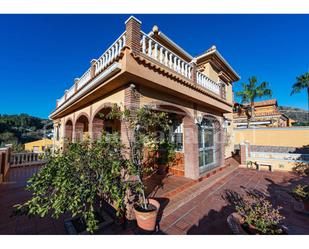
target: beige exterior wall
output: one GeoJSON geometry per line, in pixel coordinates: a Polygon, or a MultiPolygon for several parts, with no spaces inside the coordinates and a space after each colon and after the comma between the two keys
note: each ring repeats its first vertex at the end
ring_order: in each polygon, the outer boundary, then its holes
{"type": "Polygon", "coordinates": [[[246,129],[234,129],[235,139],[235,144],[239,144],[247,140],[251,145],[272,146],[300,147],[304,146],[309,144],[309,128],[300,128],[293,127],[289,128],[268,128],[246,129]]]}
{"type": "Polygon", "coordinates": [[[204,64],[202,69],[201,71],[207,75],[210,79],[216,82],[219,80],[218,73],[211,65],[208,61],[207,63],[204,64]]]}
{"type": "Polygon", "coordinates": [[[232,84],[227,84],[226,87],[226,99],[229,103],[233,103],[233,88],[232,84]]]}
{"type": "Polygon", "coordinates": [[[48,147],[52,147],[53,143],[54,142],[50,139],[45,138],[43,139],[27,143],[24,144],[24,147],[26,151],[37,152],[42,152],[48,147]]]}

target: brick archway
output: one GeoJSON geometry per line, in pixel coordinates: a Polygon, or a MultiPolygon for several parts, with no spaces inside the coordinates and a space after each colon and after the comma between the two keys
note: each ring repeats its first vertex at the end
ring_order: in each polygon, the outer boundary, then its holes
{"type": "Polygon", "coordinates": [[[175,111],[183,115],[182,123],[183,125],[183,138],[184,170],[184,176],[192,179],[196,179],[199,177],[199,173],[198,142],[198,130],[194,118],[190,112],[185,108],[176,104],[160,101],[154,101],[149,104],[149,106],[153,106],[157,109],[163,111],[169,111],[169,107],[173,111],[175,111]]]}
{"type": "Polygon", "coordinates": [[[89,137],[89,125],[90,127],[89,119],[90,121],[89,115],[83,112],[79,114],[76,119],[74,129],[74,139],[77,140],[83,140],[84,138],[89,137]]]}
{"type": "Polygon", "coordinates": [[[115,132],[120,132],[120,120],[113,120],[104,118],[112,109],[115,105],[114,103],[105,103],[96,109],[96,110],[93,115],[91,122],[92,130],[92,134],[91,134],[93,139],[97,139],[100,138],[103,130],[108,133],[115,132]]]}
{"type": "Polygon", "coordinates": [[[66,120],[65,124],[64,133],[64,137],[66,141],[71,142],[73,138],[73,131],[74,127],[73,124],[74,124],[71,118],[70,118],[66,120]]]}

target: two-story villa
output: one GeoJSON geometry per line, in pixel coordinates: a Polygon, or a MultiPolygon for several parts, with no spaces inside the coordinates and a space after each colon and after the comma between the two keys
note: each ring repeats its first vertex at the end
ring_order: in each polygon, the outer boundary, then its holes
{"type": "Polygon", "coordinates": [[[229,152],[225,150],[225,134],[230,128],[227,116],[231,116],[233,106],[232,83],[240,79],[237,74],[214,46],[209,49],[204,53],[196,57],[192,56],[173,41],[155,26],[151,32],[146,33],[141,30],[141,21],[131,16],[125,23],[125,30],[113,44],[97,59],[91,60],[89,69],[79,78],[75,79],[74,83],[70,89],[65,91],[64,96],[57,100],[56,108],[50,116],[54,123],[54,145],[62,147],[66,140],[73,141],[81,139],[86,135],[95,140],[103,129],[108,132],[119,131],[123,134],[125,130],[125,126],[118,122],[99,118],[99,114],[109,112],[112,105],[116,104],[121,108],[130,108],[141,107],[146,105],[154,109],[174,114],[173,139],[177,147],[178,156],[182,158],[179,164],[175,166],[174,172],[189,178],[197,179],[208,171],[223,164],[226,157],[230,156],[229,152]]]}

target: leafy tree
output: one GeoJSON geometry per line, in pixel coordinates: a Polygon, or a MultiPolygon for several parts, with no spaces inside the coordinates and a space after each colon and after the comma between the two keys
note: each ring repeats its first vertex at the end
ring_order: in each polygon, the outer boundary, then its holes
{"type": "Polygon", "coordinates": [[[0,134],[0,143],[3,144],[11,144],[16,143],[18,142],[18,138],[13,134],[15,133],[9,132],[4,132],[0,134]]]}
{"type": "Polygon", "coordinates": [[[249,128],[250,120],[254,119],[254,103],[258,98],[267,97],[271,97],[272,95],[272,91],[268,87],[268,82],[263,82],[259,84],[257,84],[257,77],[253,76],[249,78],[249,83],[242,83],[242,90],[237,92],[236,91],[236,96],[241,98],[241,102],[246,105],[246,112],[248,120],[248,126],[249,128]]]}
{"type": "Polygon", "coordinates": [[[304,89],[308,90],[307,91],[308,110],[308,115],[307,120],[309,124],[309,72],[308,72],[301,75],[296,78],[296,83],[293,84],[292,88],[291,95],[301,92],[304,89]]]}
{"type": "Polygon", "coordinates": [[[80,215],[85,221],[88,231],[93,232],[98,228],[98,222],[95,217],[95,212],[103,199],[113,204],[117,211],[117,215],[121,215],[125,210],[125,202],[126,192],[129,185],[125,180],[128,176],[134,174],[134,169],[129,162],[122,154],[123,147],[118,133],[110,134],[103,133],[101,139],[91,142],[88,140],[80,142],[70,143],[64,152],[56,151],[53,153],[47,153],[46,159],[46,163],[39,172],[33,175],[28,182],[27,189],[32,192],[32,197],[24,203],[16,205],[16,214],[38,215],[43,217],[50,213],[53,217],[57,218],[62,214],[68,212],[73,216],[80,215]]]}
{"type": "Polygon", "coordinates": [[[167,134],[170,128],[170,121],[166,113],[152,111],[148,108],[141,108],[137,110],[127,110],[121,111],[115,106],[105,118],[121,120],[126,127],[129,144],[123,143],[119,133],[115,132],[111,134],[102,133],[101,139],[93,141],[88,140],[69,143],[63,151],[57,151],[46,154],[46,163],[39,172],[35,174],[29,179],[27,187],[32,193],[32,197],[24,203],[15,206],[16,213],[32,215],[38,215],[43,217],[49,213],[56,218],[65,213],[71,213],[73,217],[79,214],[85,221],[88,231],[93,232],[99,227],[95,215],[96,208],[104,199],[115,207],[118,216],[122,216],[126,211],[126,204],[132,201],[131,195],[147,210],[148,204],[145,195],[144,186],[142,180],[145,172],[151,170],[144,161],[147,149],[152,148],[156,149],[161,143],[165,143],[168,138],[167,134]],[[129,155],[125,152],[129,151],[129,155]]]}
{"type": "Polygon", "coordinates": [[[153,152],[158,152],[161,147],[163,147],[167,149],[168,160],[173,160],[174,150],[175,150],[174,146],[170,141],[169,135],[171,130],[171,126],[172,122],[168,114],[169,113],[155,111],[150,108],[145,107],[135,110],[126,109],[122,112],[115,106],[109,114],[108,117],[114,119],[119,119],[125,126],[127,131],[126,136],[128,141],[129,157],[130,162],[134,166],[136,173],[137,171],[135,188],[131,191],[139,195],[139,203],[144,209],[148,209],[148,202],[145,196],[145,187],[143,183],[143,178],[144,174],[152,170],[145,162],[151,154],[148,153],[156,154],[153,152]]]}

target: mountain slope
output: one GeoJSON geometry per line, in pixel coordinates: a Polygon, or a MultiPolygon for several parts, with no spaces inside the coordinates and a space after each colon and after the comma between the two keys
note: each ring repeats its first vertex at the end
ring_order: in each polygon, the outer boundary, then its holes
{"type": "Polygon", "coordinates": [[[25,114],[13,115],[0,114],[0,147],[6,144],[21,144],[32,141],[40,139],[47,135],[51,133],[52,129],[52,122],[47,119],[43,119],[25,114]]]}

